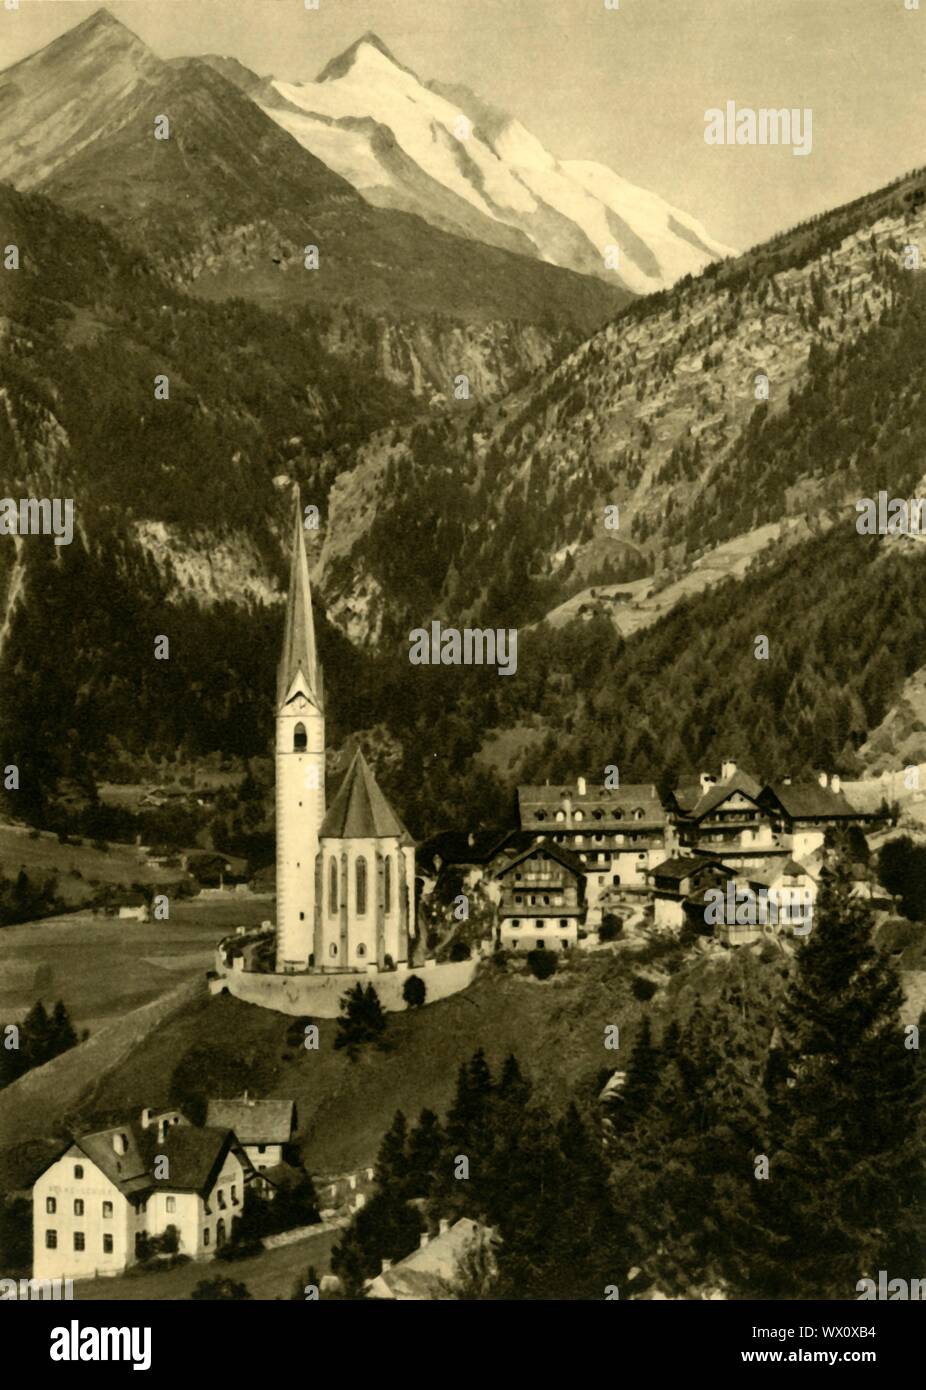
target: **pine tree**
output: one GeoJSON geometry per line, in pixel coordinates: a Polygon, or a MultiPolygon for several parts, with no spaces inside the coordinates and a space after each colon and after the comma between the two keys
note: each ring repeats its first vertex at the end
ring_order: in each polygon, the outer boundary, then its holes
{"type": "Polygon", "coordinates": [[[824,875],[812,932],[800,948],[780,1016],[778,1056],[769,1071],[769,1180],[755,1183],[758,1238],[745,1280],[758,1297],[855,1299],[858,1280],[885,1270],[919,1267],[923,1254],[918,1238],[926,1189],[923,1144],[923,1082],[917,1074],[917,1052],[907,1048],[900,1020],[902,992],[893,963],[872,944],[872,914],[865,900],[852,898],[849,867],[842,861],[824,875]]]}
{"type": "Polygon", "coordinates": [[[409,1169],[407,1149],[407,1123],[403,1111],[397,1110],[391,1126],[382,1139],[375,1168],[375,1180],[380,1190],[404,1194],[406,1189],[409,1169]]]}
{"type": "Polygon", "coordinates": [[[437,1115],[432,1111],[426,1108],[421,1111],[417,1125],[411,1132],[408,1142],[408,1158],[407,1181],[408,1194],[410,1198],[432,1195],[444,1147],[444,1137],[437,1115]]]}
{"type": "Polygon", "coordinates": [[[59,1000],[55,1005],[50,1023],[51,1043],[52,1050],[51,1055],[56,1056],[66,1051],[77,1044],[78,1038],[63,1001],[59,1000]]]}
{"type": "Polygon", "coordinates": [[[633,1129],[648,1107],[654,1096],[659,1081],[659,1052],[653,1041],[649,1016],[645,1015],[631,1051],[625,1083],[616,1097],[614,1122],[617,1129],[623,1133],[633,1129]]]}

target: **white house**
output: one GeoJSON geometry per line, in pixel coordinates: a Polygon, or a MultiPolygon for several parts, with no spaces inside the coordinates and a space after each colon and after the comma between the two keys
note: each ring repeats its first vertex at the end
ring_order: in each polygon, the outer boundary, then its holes
{"type": "Polygon", "coordinates": [[[245,1184],[254,1172],[233,1131],[190,1126],[176,1111],[161,1117],[144,1110],[140,1121],[77,1137],[41,1175],[33,1186],[34,1279],[69,1277],[76,1279],[118,1274],[137,1261],[144,1236],[161,1236],[172,1226],[177,1233],[178,1252],[196,1258],[209,1258],[231,1233],[233,1222],[242,1211],[245,1184]]]}

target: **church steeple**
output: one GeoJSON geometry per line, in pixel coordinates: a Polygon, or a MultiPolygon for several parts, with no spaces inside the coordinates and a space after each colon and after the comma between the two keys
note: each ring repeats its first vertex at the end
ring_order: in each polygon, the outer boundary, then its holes
{"type": "Polygon", "coordinates": [[[300,491],[297,484],[295,491],[295,511],[290,574],[282,651],[277,678],[277,706],[281,707],[292,690],[294,681],[301,675],[303,687],[321,710],[322,704],[322,678],[317,656],[308,567],[306,552],[300,491]]]}

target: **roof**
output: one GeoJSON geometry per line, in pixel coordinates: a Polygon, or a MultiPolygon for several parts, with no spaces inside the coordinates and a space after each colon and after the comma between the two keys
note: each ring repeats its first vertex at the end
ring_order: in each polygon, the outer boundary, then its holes
{"type": "Polygon", "coordinates": [[[149,1166],[149,1157],[145,1143],[147,1133],[132,1123],[77,1137],[74,1143],[101,1172],[127,1197],[133,1197],[149,1190],[155,1185],[149,1166]],[[116,1152],[114,1142],[117,1136],[123,1138],[126,1151],[123,1155],[116,1152]]]}
{"type": "Polygon", "coordinates": [[[585,862],[576,854],[565,847],[557,844],[554,840],[539,836],[526,848],[514,856],[497,870],[494,877],[499,878],[506,874],[514,867],[534,854],[539,852],[555,860],[568,870],[577,876],[585,877],[586,871],[585,862]]]}
{"type": "Polygon", "coordinates": [[[823,818],[837,816],[851,817],[861,814],[850,802],[843,791],[834,792],[831,787],[823,787],[817,782],[775,782],[768,785],[765,792],[774,797],[789,818],[823,818]]]}
{"type": "Polygon", "coordinates": [[[558,782],[541,785],[526,785],[518,788],[518,801],[521,824],[539,819],[552,818],[568,797],[573,811],[582,810],[583,818],[605,823],[623,821],[641,810],[643,821],[665,823],[667,815],[654,784],[624,784],[614,788],[606,788],[593,779],[583,779],[587,789],[581,794],[574,783],[558,782]]]}
{"type": "Polygon", "coordinates": [[[711,785],[700,797],[688,813],[693,819],[699,819],[714,809],[735,792],[739,792],[754,800],[758,798],[762,788],[760,783],[748,773],[738,769],[729,780],[711,785]]]}
{"type": "Polygon", "coordinates": [[[338,791],[324,818],[320,831],[320,838],[370,838],[397,837],[407,843],[413,843],[405,827],[395,814],[379,787],[362,751],[358,748],[338,791]]]}
{"type": "Polygon", "coordinates": [[[453,1298],[450,1286],[457,1273],[458,1260],[483,1238],[491,1242],[495,1237],[490,1229],[465,1217],[459,1219],[449,1230],[430,1239],[427,1243],[371,1281],[370,1293],[374,1296],[411,1300],[432,1300],[453,1298]]]}
{"type": "Polygon", "coordinates": [[[317,657],[300,493],[297,486],[295,490],[294,523],[290,574],[284,628],[284,636],[277,681],[277,700],[280,705],[285,701],[294,681],[300,674],[307,690],[321,706],[322,692],[321,671],[317,657]]]}
{"type": "Polygon", "coordinates": [[[277,1144],[288,1143],[293,1133],[295,1108],[293,1100],[277,1099],[255,1100],[242,1098],[233,1099],[211,1099],[208,1104],[206,1122],[209,1127],[233,1130],[240,1144],[277,1144]]]}
{"type": "Polygon", "coordinates": [[[525,833],[511,828],[505,829],[492,828],[472,832],[450,831],[440,832],[430,837],[419,846],[417,858],[422,865],[434,867],[435,857],[440,856],[442,866],[457,864],[482,864],[488,862],[512,838],[525,833]]]}
{"type": "Polygon", "coordinates": [[[260,1171],[260,1178],[267,1182],[272,1186],[279,1189],[291,1189],[300,1187],[306,1180],[306,1175],[304,1171],[284,1161],[260,1171]]]}
{"type": "Polygon", "coordinates": [[[230,1147],[235,1143],[235,1135],[227,1129],[178,1125],[172,1127],[159,1141],[154,1130],[147,1131],[152,1141],[148,1146],[152,1158],[154,1152],[167,1157],[169,1177],[158,1181],[158,1186],[174,1191],[182,1190],[205,1194],[209,1191],[230,1147]]]}
{"type": "Polygon", "coordinates": [[[648,871],[655,876],[681,881],[697,869],[710,866],[720,869],[726,868],[718,858],[704,856],[673,856],[648,871]]]}

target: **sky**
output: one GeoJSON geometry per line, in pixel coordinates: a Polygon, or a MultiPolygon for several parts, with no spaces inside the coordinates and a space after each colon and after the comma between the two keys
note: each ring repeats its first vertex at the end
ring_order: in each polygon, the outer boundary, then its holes
{"type": "MultiPolygon", "coordinates": [[[[250,69],[291,81],[312,80],[327,61],[369,29],[377,33],[397,58],[422,78],[465,83],[484,99],[511,112],[560,158],[597,160],[696,216],[718,240],[741,249],[926,163],[926,0],[910,11],[905,0],[620,0],[618,10],[605,9],[605,0],[319,0],[319,10],[306,10],[303,0],[110,0],[107,8],[163,57],[215,52],[236,57],[250,69]],[[705,112],[733,101],[739,107],[811,108],[813,141],[810,155],[801,158],[786,147],[705,144],[705,112]]],[[[99,0],[22,0],[13,12],[0,0],[0,67],[17,61],[93,13],[99,0]]]]}

